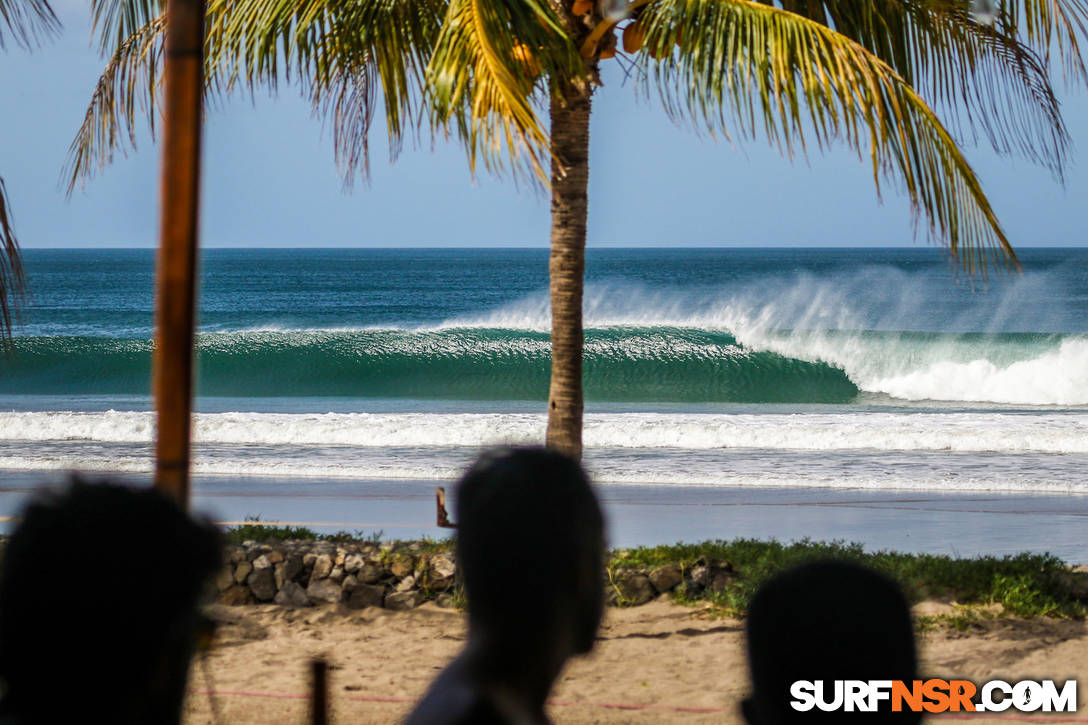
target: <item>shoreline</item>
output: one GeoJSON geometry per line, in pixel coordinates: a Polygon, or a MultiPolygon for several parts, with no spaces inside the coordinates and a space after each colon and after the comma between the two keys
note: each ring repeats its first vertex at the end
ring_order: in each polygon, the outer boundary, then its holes
{"type": "MultiPolygon", "coordinates": [[[[620,548],[722,539],[837,540],[861,543],[867,549],[966,556],[1050,552],[1070,564],[1088,563],[1088,542],[1082,534],[1088,519],[1088,495],[1044,493],[897,491],[846,489],[604,484],[596,486],[608,523],[609,546],[620,548]]],[[[327,533],[343,530],[371,535],[380,530],[386,539],[441,538],[449,531],[435,526],[434,487],[443,484],[452,495],[455,481],[385,480],[203,476],[194,476],[192,510],[220,521],[240,521],[257,515],[263,521],[290,522],[327,533]]],[[[62,472],[0,471],[0,517],[14,517],[32,490],[65,480],[62,472]]],[[[149,482],[148,476],[128,474],[114,477],[135,484],[149,482]]],[[[0,525],[1,530],[10,530],[10,522],[0,525]]]]}

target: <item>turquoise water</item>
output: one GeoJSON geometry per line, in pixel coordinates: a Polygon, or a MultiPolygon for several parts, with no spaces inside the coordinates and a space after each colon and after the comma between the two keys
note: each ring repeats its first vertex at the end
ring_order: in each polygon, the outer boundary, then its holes
{"type": "MultiPolygon", "coordinates": [[[[1025,250],[1023,275],[992,274],[985,282],[960,277],[936,249],[859,250],[609,249],[588,252],[586,299],[587,463],[602,483],[1049,491],[1088,492],[1088,271],[1088,249],[1025,250]]],[[[442,478],[452,476],[483,444],[540,441],[548,379],[547,252],[543,250],[209,250],[202,255],[195,470],[206,474],[338,478],[442,478]]],[[[12,358],[0,362],[0,470],[148,470],[153,421],[148,400],[154,259],[151,250],[29,250],[26,255],[30,292],[12,358]]]]}

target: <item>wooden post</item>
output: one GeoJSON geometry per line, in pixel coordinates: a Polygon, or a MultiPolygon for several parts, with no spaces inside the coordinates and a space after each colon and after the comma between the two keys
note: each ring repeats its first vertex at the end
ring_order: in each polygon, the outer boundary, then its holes
{"type": "Polygon", "coordinates": [[[152,376],[157,419],[155,487],[188,507],[197,255],[203,84],[203,59],[205,0],[168,0],[164,86],[163,148],[160,206],[160,243],[157,262],[155,339],[152,376]]]}
{"type": "Polygon", "coordinates": [[[329,720],[328,693],[328,665],[324,659],[316,658],[311,663],[312,684],[311,721],[312,725],[328,725],[329,720]]]}

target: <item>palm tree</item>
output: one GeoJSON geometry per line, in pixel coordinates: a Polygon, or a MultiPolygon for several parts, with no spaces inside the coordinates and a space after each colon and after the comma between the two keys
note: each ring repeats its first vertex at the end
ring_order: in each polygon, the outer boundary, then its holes
{"type": "Polygon", "coordinates": [[[1016,151],[1061,175],[1068,139],[1049,80],[1046,60],[1055,46],[1068,79],[1088,79],[1077,41],[1085,32],[1088,10],[1081,0],[1011,0],[983,14],[968,0],[638,0],[630,3],[601,0],[452,0],[428,72],[436,125],[455,124],[469,152],[472,167],[480,158],[490,168],[501,168],[507,159],[550,183],[552,216],[550,257],[553,354],[547,444],[578,457],[582,450],[582,311],[591,103],[601,62],[616,56],[653,88],[672,117],[696,121],[712,134],[751,136],[761,132],[791,155],[812,140],[820,147],[842,140],[870,162],[878,192],[883,178],[898,182],[927,228],[968,271],[983,270],[993,261],[1018,266],[1013,250],[955,137],[982,132],[999,152],[1016,151]],[[537,109],[547,103],[551,133],[545,132],[537,109]],[[924,97],[952,118],[950,131],[924,97]],[[621,41],[627,54],[617,53],[619,23],[625,22],[621,41]]]}
{"type": "MultiPolygon", "coordinates": [[[[422,87],[436,130],[454,127],[467,147],[472,168],[480,158],[489,170],[524,172],[550,186],[552,198],[551,279],[553,364],[548,406],[547,444],[574,455],[581,455],[582,384],[582,310],[591,104],[601,62],[615,56],[654,88],[669,114],[702,123],[711,134],[752,136],[760,131],[791,155],[812,140],[820,147],[841,140],[869,159],[878,191],[884,178],[900,183],[927,229],[969,270],[984,270],[994,260],[1016,266],[1016,257],[979,182],[953,138],[981,133],[1001,152],[1017,152],[1061,175],[1068,139],[1049,80],[1047,61],[1054,46],[1070,79],[1088,80],[1078,43],[1088,17],[1083,0],[1011,0],[988,16],[972,13],[973,0],[636,0],[429,0],[296,1],[212,0],[208,13],[208,92],[277,84],[283,77],[298,76],[319,112],[333,119],[338,159],[348,179],[365,168],[367,133],[378,79],[394,146],[419,117],[418,92],[422,87]],[[551,129],[545,131],[538,109],[547,103],[551,129]],[[946,128],[924,96],[953,121],[946,128]],[[619,24],[623,22],[624,53],[617,54],[619,24]]],[[[154,107],[162,25],[155,0],[94,0],[105,47],[113,50],[70,158],[73,184],[110,159],[114,150],[132,139],[138,116],[154,107]]]]}
{"type": "MultiPolygon", "coordinates": [[[[13,342],[12,335],[13,320],[16,310],[16,303],[24,289],[24,277],[18,243],[12,223],[12,213],[4,182],[0,177],[0,347],[7,348],[13,342]]],[[[45,0],[0,0],[0,50],[4,50],[6,41],[5,27],[17,45],[30,49],[42,35],[49,35],[59,30],[59,22],[52,9],[45,0]]]]}

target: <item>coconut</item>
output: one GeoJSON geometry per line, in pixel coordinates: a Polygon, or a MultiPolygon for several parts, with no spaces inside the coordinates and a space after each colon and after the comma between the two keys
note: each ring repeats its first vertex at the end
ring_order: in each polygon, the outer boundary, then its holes
{"type": "Polygon", "coordinates": [[[593,12],[594,4],[594,0],[574,0],[571,11],[575,16],[581,16],[589,14],[593,12]]]}
{"type": "Polygon", "coordinates": [[[622,36],[623,47],[625,52],[630,53],[638,52],[642,48],[644,41],[644,36],[642,27],[637,20],[627,25],[624,30],[622,36]]]}

